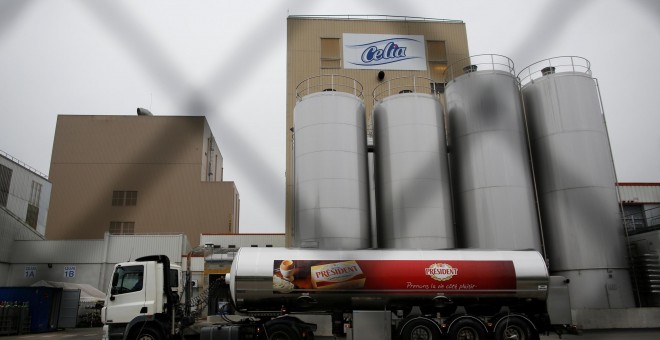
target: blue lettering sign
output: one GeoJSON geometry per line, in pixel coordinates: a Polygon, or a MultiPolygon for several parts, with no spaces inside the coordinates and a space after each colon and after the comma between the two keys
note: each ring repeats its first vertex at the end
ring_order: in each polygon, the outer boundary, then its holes
{"type": "Polygon", "coordinates": [[[383,49],[378,49],[377,46],[371,46],[364,50],[361,59],[364,63],[369,63],[373,61],[379,61],[383,59],[406,58],[406,47],[400,47],[396,44],[392,42],[388,42],[383,49]]]}
{"type": "MultiPolygon", "coordinates": [[[[375,66],[389,64],[411,59],[418,59],[424,56],[415,55],[420,53],[415,51],[420,49],[412,46],[412,55],[408,54],[408,45],[413,44],[417,46],[424,43],[415,39],[402,37],[398,37],[364,43],[353,45],[347,45],[348,48],[355,49],[363,49],[361,53],[359,62],[348,61],[350,64],[362,66],[375,66]]],[[[423,52],[423,48],[420,50],[423,52]]]]}

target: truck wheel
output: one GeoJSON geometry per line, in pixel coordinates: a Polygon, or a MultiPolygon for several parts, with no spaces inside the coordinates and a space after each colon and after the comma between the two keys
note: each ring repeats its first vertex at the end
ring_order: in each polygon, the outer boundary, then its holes
{"type": "Polygon", "coordinates": [[[401,340],[435,340],[440,339],[441,334],[439,330],[437,325],[432,321],[428,319],[422,318],[417,318],[407,322],[401,332],[401,340]]]}
{"type": "Polygon", "coordinates": [[[511,339],[522,340],[529,340],[536,339],[535,333],[529,323],[519,318],[514,317],[510,317],[500,321],[495,330],[495,340],[507,340],[511,339]]]}
{"type": "Polygon", "coordinates": [[[268,333],[268,340],[301,340],[301,338],[295,330],[290,327],[283,325],[275,325],[267,329],[268,333]]]}
{"type": "Polygon", "coordinates": [[[137,328],[133,334],[134,335],[133,339],[140,340],[159,340],[162,338],[161,337],[157,330],[149,326],[146,326],[142,327],[135,327],[137,328]]]}
{"type": "Polygon", "coordinates": [[[479,321],[472,319],[467,318],[458,320],[455,324],[451,326],[449,333],[449,340],[482,340],[486,339],[487,334],[483,326],[479,321]]]}

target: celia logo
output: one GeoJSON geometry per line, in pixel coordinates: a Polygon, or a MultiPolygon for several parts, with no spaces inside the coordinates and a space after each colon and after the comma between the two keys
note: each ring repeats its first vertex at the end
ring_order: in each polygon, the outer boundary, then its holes
{"type": "Polygon", "coordinates": [[[406,47],[401,47],[393,42],[388,42],[383,49],[380,49],[376,46],[371,46],[364,50],[360,59],[365,63],[378,62],[384,59],[406,58],[406,47]]]}

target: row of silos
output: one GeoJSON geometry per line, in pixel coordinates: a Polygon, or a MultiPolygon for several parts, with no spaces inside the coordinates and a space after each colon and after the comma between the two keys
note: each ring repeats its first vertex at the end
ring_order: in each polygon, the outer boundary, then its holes
{"type": "Polygon", "coordinates": [[[626,307],[633,305],[616,193],[613,164],[598,92],[586,61],[580,58],[555,58],[530,66],[516,76],[511,60],[502,56],[472,56],[449,67],[445,92],[447,112],[445,116],[432,81],[417,77],[390,80],[374,90],[374,151],[375,193],[377,246],[371,242],[368,162],[365,117],[360,88],[354,81],[332,77],[330,87],[325,87],[323,77],[311,78],[299,86],[299,101],[294,111],[295,145],[294,153],[295,201],[294,246],[332,249],[387,248],[443,249],[452,248],[509,249],[535,249],[545,253],[553,273],[568,277],[572,281],[571,297],[574,308],[626,307]],[[456,224],[452,224],[452,197],[456,224]]]}

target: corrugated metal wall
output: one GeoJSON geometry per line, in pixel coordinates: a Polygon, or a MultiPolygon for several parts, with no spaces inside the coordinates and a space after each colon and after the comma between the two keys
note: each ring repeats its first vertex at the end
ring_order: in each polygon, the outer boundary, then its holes
{"type": "Polygon", "coordinates": [[[187,253],[191,248],[185,235],[152,235],[130,236],[106,235],[105,239],[89,240],[17,240],[10,243],[7,240],[26,236],[19,233],[11,234],[10,227],[4,223],[3,214],[0,214],[0,244],[4,247],[0,248],[0,285],[28,286],[40,280],[81,283],[90,284],[105,292],[113,268],[116,263],[132,260],[142,256],[160,254],[167,255],[174,264],[182,264],[182,254],[187,253]],[[75,276],[69,278],[65,273],[65,267],[75,267],[75,276]]]}
{"type": "Polygon", "coordinates": [[[621,202],[650,203],[660,203],[660,184],[654,183],[647,183],[649,184],[641,183],[639,184],[619,183],[618,187],[620,195],[621,202]]]}
{"type": "Polygon", "coordinates": [[[103,260],[104,240],[77,240],[73,241],[63,240],[51,240],[47,241],[15,241],[11,253],[10,260],[11,264],[42,263],[101,263],[103,260]]]}

